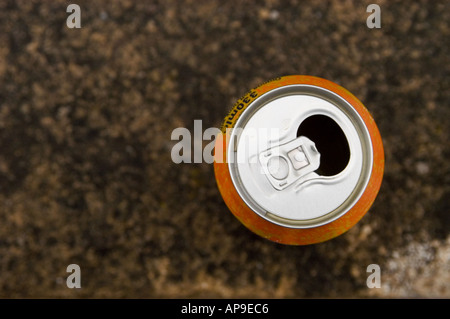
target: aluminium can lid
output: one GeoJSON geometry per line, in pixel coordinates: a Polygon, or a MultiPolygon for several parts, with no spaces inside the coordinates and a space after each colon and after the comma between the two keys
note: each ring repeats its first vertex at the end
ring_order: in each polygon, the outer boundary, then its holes
{"type": "Polygon", "coordinates": [[[252,210],[263,218],[278,225],[291,228],[308,228],[317,227],[334,221],[350,210],[363,194],[370,178],[373,162],[373,151],[369,132],[358,112],[344,98],[329,90],[318,86],[302,84],[293,84],[274,89],[258,97],[242,112],[231,131],[230,142],[226,155],[232,181],[239,195],[252,210]],[[328,163],[332,165],[339,160],[333,157],[333,152],[328,151],[332,147],[337,157],[347,149],[348,155],[339,171],[327,172],[321,168],[328,163]],[[309,136],[301,130],[306,125],[310,128],[306,131],[314,133],[309,136]],[[344,139],[335,141],[340,133],[344,139]],[[338,131],[329,130],[334,126],[338,131]]]}

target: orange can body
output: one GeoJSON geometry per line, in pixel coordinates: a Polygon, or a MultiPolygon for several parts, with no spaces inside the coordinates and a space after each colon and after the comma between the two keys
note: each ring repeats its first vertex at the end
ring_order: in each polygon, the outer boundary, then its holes
{"type": "Polygon", "coordinates": [[[214,170],[218,187],[223,198],[229,209],[240,222],[253,232],[262,237],[278,243],[293,245],[305,245],[324,242],[342,234],[355,225],[368,211],[376,197],[381,185],[384,168],[384,152],[381,137],[377,127],[372,117],[362,103],[352,94],[342,87],[330,81],[321,78],[310,76],[293,75],[274,79],[254,89],[238,101],[225,119],[221,129],[222,133],[216,137],[214,170]],[[360,197],[345,214],[336,219],[316,227],[299,228],[282,225],[272,222],[262,217],[249,207],[237,190],[231,176],[227,155],[230,142],[229,135],[233,130],[237,120],[246,109],[250,107],[257,98],[277,89],[294,85],[301,85],[322,88],[335,94],[344,100],[358,113],[369,133],[373,157],[371,169],[366,186],[360,197]]]}

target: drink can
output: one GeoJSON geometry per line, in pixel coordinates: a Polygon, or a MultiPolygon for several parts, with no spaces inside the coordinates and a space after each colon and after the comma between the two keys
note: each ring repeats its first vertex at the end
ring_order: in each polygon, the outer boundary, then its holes
{"type": "Polygon", "coordinates": [[[326,241],[342,234],[355,225],[369,210],[380,188],[384,169],[384,152],[380,134],[372,117],[362,103],[346,89],[328,80],[312,76],[292,75],[273,79],[252,90],[238,100],[225,118],[220,133],[216,138],[214,170],[218,187],[223,198],[229,209],[242,224],[255,233],[274,242],[293,245],[307,245],[326,241]]]}

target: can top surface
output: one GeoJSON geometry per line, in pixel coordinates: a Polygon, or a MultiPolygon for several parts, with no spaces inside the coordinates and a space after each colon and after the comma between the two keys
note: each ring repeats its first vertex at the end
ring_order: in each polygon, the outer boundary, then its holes
{"type": "Polygon", "coordinates": [[[333,92],[318,86],[302,84],[293,84],[274,89],[256,98],[242,113],[237,120],[230,134],[230,142],[226,155],[232,181],[239,195],[250,208],[264,219],[281,226],[293,228],[308,228],[320,226],[332,222],[350,210],[359,199],[364,191],[370,178],[373,162],[373,151],[368,130],[359,114],[345,99],[333,92]],[[325,174],[320,168],[328,163],[333,165],[346,149],[349,153],[341,170],[325,174]],[[326,126],[335,125],[342,134],[343,138],[336,142],[336,134],[326,126]],[[303,135],[302,126],[310,121],[308,132],[313,131],[313,136],[303,135]],[[336,154],[328,152],[329,149],[334,149],[336,154]],[[327,120],[314,122],[318,118],[327,120]]]}

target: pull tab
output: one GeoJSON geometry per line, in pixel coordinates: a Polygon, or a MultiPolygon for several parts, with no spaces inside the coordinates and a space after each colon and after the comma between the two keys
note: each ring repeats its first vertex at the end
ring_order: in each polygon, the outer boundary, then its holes
{"type": "Polygon", "coordinates": [[[260,153],[259,157],[264,173],[273,187],[278,190],[283,190],[304,176],[318,169],[320,165],[320,154],[315,146],[315,143],[306,137],[301,136],[285,144],[275,146],[260,153]]]}

